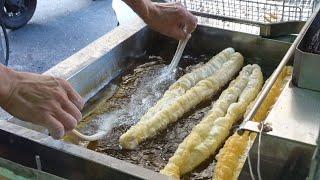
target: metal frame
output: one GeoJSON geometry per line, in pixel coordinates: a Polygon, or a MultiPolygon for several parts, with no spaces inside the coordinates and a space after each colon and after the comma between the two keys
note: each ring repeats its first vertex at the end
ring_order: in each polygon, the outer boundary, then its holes
{"type": "MultiPolygon", "coordinates": [[[[274,72],[265,86],[261,93],[257,98],[252,108],[248,113],[243,122],[240,126],[239,131],[246,129],[249,130],[253,131],[260,132],[259,130],[255,130],[251,128],[253,122],[250,123],[250,126],[246,127],[246,124],[250,121],[251,121],[261,105],[271,89],[273,85],[285,66],[287,65],[289,61],[292,57],[295,52],[299,42],[301,41],[305,34],[307,30],[308,29],[320,10],[320,5],[318,8],[309,19],[304,26],[298,36],[293,43],[285,55],[282,59],[279,65],[274,72]]],[[[254,123],[257,125],[258,127],[258,123],[254,123]]]]}
{"type": "Polygon", "coordinates": [[[247,25],[251,25],[253,27],[258,26],[260,29],[259,35],[268,37],[275,36],[293,34],[298,34],[307,19],[309,18],[319,2],[319,0],[282,0],[278,1],[266,0],[167,0],[171,2],[180,2],[189,10],[197,16],[202,17],[210,18],[247,25]]]}
{"type": "Polygon", "coordinates": [[[152,171],[96,152],[68,143],[61,141],[57,141],[46,135],[5,121],[0,121],[0,143],[1,149],[0,156],[4,158],[22,165],[36,169],[37,167],[35,159],[35,156],[39,156],[41,161],[42,171],[64,178],[69,179],[85,180],[86,179],[106,179],[106,177],[119,180],[136,179],[169,179],[168,177],[152,171]]]}
{"type": "Polygon", "coordinates": [[[202,15],[206,15],[210,14],[219,17],[226,17],[240,19],[253,23],[270,23],[294,21],[306,21],[311,15],[316,6],[317,0],[281,0],[277,1],[267,0],[171,0],[182,3],[187,9],[202,15]],[[267,18],[267,15],[272,16],[267,18]]]}

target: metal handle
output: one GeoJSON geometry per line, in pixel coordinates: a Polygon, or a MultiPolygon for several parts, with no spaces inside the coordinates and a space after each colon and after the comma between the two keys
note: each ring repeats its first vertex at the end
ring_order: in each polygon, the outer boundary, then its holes
{"type": "Polygon", "coordinates": [[[95,141],[101,139],[108,134],[108,131],[100,131],[93,135],[85,135],[74,129],[73,131],[72,129],[72,133],[82,139],[88,141],[95,141]]]}
{"type": "Polygon", "coordinates": [[[296,47],[303,37],[308,28],[317,14],[319,10],[320,6],[318,6],[317,9],[308,20],[295,40],[281,61],[279,65],[271,76],[269,80],[265,86],[262,90],[260,96],[258,96],[252,108],[244,119],[244,120],[239,127],[240,131],[245,129],[244,127],[247,122],[252,120],[254,116],[263,102],[266,97],[277,79],[280,74],[287,63],[288,62],[295,51],[296,47]]]}

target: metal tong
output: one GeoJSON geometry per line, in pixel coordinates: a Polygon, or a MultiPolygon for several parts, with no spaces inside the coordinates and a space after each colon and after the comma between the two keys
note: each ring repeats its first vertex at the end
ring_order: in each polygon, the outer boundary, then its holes
{"type": "Polygon", "coordinates": [[[182,55],[187,43],[191,37],[191,34],[188,34],[186,38],[184,40],[180,40],[175,53],[171,62],[167,71],[167,74],[171,74],[176,68],[182,56],[182,55]]]}

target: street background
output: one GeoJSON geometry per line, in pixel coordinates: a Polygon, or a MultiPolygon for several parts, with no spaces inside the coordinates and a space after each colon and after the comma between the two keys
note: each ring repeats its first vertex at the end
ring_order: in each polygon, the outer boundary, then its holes
{"type": "MultiPolygon", "coordinates": [[[[114,11],[112,8],[112,0],[38,0],[37,8],[33,17],[26,26],[14,31],[8,31],[10,47],[10,56],[9,67],[18,70],[41,73],[43,73],[51,67],[70,56],[116,27],[118,22],[114,11]]],[[[0,120],[7,119],[9,115],[0,109],[0,120]]]]}

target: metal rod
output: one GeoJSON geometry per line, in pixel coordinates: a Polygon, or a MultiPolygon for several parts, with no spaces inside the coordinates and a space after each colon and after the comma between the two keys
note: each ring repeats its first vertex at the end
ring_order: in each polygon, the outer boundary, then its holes
{"type": "Polygon", "coordinates": [[[272,14],[274,13],[281,16],[276,22],[297,21],[304,21],[308,19],[310,14],[306,12],[315,10],[316,3],[311,2],[317,2],[320,0],[310,0],[311,3],[308,3],[310,1],[298,0],[279,1],[257,0],[200,0],[163,0],[173,2],[174,1],[178,2],[185,3],[188,10],[195,11],[199,13],[219,15],[226,16],[233,18],[243,19],[250,20],[254,22],[263,22],[268,23],[264,18],[264,14],[272,14]],[[282,7],[282,13],[281,9],[282,7]]]}
{"type": "Polygon", "coordinates": [[[251,121],[261,105],[271,89],[280,74],[287,63],[290,59],[294,52],[298,44],[301,40],[305,33],[308,28],[317,14],[319,10],[320,6],[318,6],[317,11],[315,11],[305,24],[297,37],[281,61],[279,65],[271,76],[269,80],[265,86],[262,90],[260,95],[257,98],[252,108],[244,119],[239,128],[239,130],[243,129],[246,122],[251,121]]]}

